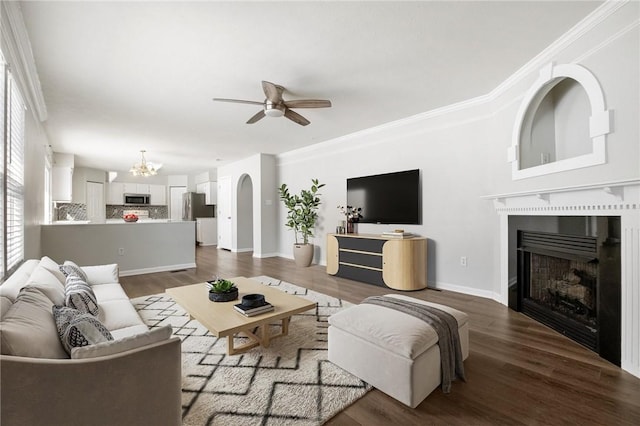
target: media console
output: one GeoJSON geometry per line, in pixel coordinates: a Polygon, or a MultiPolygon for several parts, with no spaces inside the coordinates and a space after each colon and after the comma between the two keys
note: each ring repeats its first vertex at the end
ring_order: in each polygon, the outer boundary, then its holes
{"type": "Polygon", "coordinates": [[[403,291],[408,291],[424,289],[427,285],[426,278],[427,240],[423,237],[404,238],[402,239],[371,234],[327,234],[327,274],[403,291]]]}

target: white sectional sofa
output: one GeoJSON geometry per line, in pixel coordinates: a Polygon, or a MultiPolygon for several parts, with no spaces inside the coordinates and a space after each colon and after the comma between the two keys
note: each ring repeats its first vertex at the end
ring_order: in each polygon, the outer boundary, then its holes
{"type": "Polygon", "coordinates": [[[0,396],[0,424],[15,425],[46,425],[81,424],[102,425],[181,424],[181,361],[180,338],[171,337],[171,327],[149,330],[137,313],[118,281],[118,268],[116,264],[82,267],[99,306],[97,318],[109,331],[113,340],[86,346],[73,348],[69,354],[62,345],[52,311],[53,305],[64,305],[64,277],[53,260],[45,257],[26,261],[0,287],[0,396]]]}

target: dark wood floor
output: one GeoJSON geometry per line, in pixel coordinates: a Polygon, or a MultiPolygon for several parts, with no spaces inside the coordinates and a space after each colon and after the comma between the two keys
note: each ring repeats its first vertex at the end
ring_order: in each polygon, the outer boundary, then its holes
{"type": "MultiPolygon", "coordinates": [[[[454,382],[451,394],[443,394],[438,388],[415,409],[411,409],[374,389],[327,423],[331,425],[497,425],[501,424],[552,425],[640,425],[640,380],[602,359],[595,354],[552,330],[491,300],[446,291],[424,290],[410,293],[414,297],[449,305],[468,313],[470,317],[470,356],[465,362],[467,383],[454,382]]],[[[121,282],[130,298],[162,292],[167,288],[201,282],[215,275],[223,277],[267,275],[355,303],[370,295],[387,294],[395,291],[327,275],[323,267],[297,268],[291,260],[280,258],[254,259],[250,253],[236,254],[210,247],[199,247],[197,251],[197,268],[121,278],[121,282]]]]}

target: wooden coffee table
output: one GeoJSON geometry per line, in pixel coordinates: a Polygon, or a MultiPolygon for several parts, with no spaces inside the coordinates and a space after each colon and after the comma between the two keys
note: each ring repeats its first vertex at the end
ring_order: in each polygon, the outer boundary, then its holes
{"type": "Polygon", "coordinates": [[[167,289],[167,293],[193,317],[206,327],[216,337],[227,337],[228,345],[227,354],[232,355],[244,352],[259,345],[268,347],[272,339],[288,335],[289,322],[292,315],[316,308],[316,303],[284,292],[243,277],[229,278],[238,287],[239,293],[238,299],[230,302],[213,302],[209,300],[206,283],[197,284],[167,289]],[[264,294],[266,301],[274,305],[274,311],[250,317],[245,316],[234,309],[233,305],[240,303],[243,296],[252,293],[264,294]],[[234,335],[241,333],[249,337],[249,342],[238,347],[234,347],[234,335]],[[270,335],[269,324],[281,320],[281,333],[270,335]]]}

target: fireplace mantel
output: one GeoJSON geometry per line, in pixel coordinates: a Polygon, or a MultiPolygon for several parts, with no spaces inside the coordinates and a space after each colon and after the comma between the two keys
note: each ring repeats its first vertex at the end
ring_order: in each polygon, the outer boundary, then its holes
{"type": "Polygon", "coordinates": [[[637,313],[640,308],[640,178],[608,182],[532,190],[484,196],[481,198],[493,202],[500,221],[500,292],[496,300],[508,307],[509,263],[509,230],[508,217],[514,215],[541,216],[621,216],[621,307],[621,368],[640,378],[640,317],[637,313]]]}

